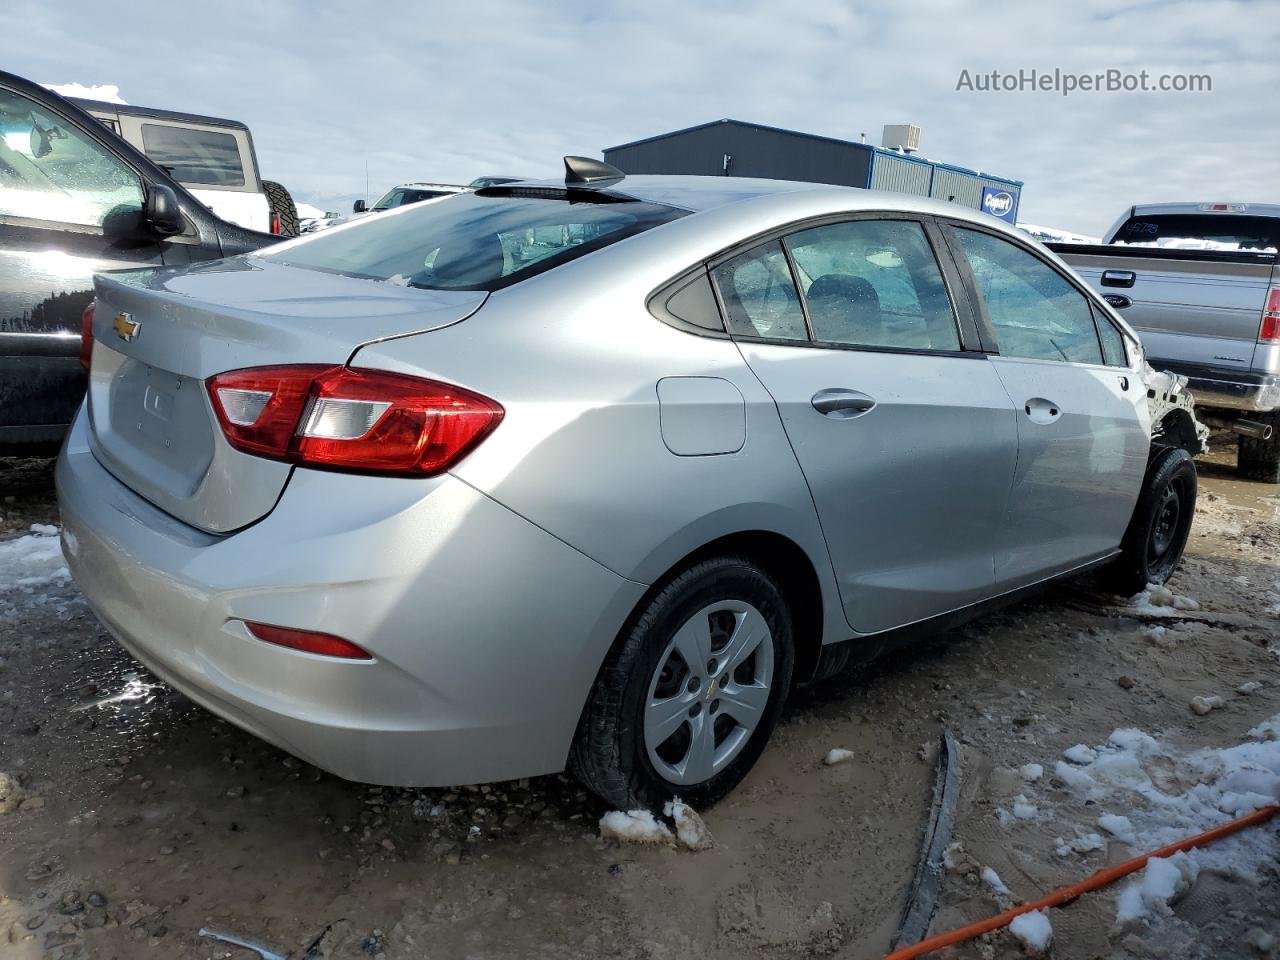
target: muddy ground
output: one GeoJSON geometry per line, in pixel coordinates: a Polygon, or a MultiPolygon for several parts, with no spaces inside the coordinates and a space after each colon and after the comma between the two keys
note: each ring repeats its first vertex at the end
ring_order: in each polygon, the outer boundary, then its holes
{"type": "MultiPolygon", "coordinates": [[[[66,581],[22,589],[0,583],[0,771],[15,777],[26,801],[0,818],[0,957],[249,958],[255,953],[198,937],[206,926],[256,938],[288,957],[666,958],[881,957],[900,918],[930,803],[934,745],[944,723],[960,742],[962,797],[955,830],[966,861],[946,876],[933,931],[985,917],[1000,908],[976,868],[993,866],[1018,900],[1030,899],[1136,852],[1114,840],[1089,855],[1056,856],[1054,840],[1097,819],[1051,773],[1064,748],[1103,742],[1116,727],[1138,727],[1181,749],[1234,744],[1280,707],[1280,489],[1234,480],[1230,453],[1201,462],[1201,501],[1187,559],[1170,586],[1204,608],[1153,643],[1149,617],[1082,584],[1068,586],[908,650],[869,669],[798,692],[761,763],[733,795],[705,815],[717,845],[707,852],[616,846],[597,839],[601,806],[565,777],[442,790],[382,790],[335,779],[214,718],[150,676],[109,639],[66,581]],[[1006,810],[1019,793],[1038,804],[1036,819],[1010,819],[1006,810]],[[1194,695],[1222,695],[1226,705],[1202,717],[1188,708],[1194,695]],[[1044,780],[1029,786],[1015,771],[1032,760],[1046,767],[1044,780]],[[831,747],[847,747],[855,758],[834,767],[820,762],[831,747]],[[1248,680],[1262,685],[1248,696],[1233,692],[1248,680]]],[[[1206,870],[1168,918],[1117,929],[1113,889],[1052,912],[1055,958],[1280,956],[1265,936],[1280,932],[1280,874],[1265,862],[1252,882],[1206,870]]],[[[0,475],[0,541],[58,521],[47,468],[12,465],[0,475]]],[[[1022,956],[1019,943],[1002,933],[939,956],[1022,956]]],[[[1264,828],[1280,856],[1280,823],[1264,828]]]]}

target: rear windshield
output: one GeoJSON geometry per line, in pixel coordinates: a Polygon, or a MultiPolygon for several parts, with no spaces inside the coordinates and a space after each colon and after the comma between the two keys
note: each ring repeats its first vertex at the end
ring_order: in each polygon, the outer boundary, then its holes
{"type": "Polygon", "coordinates": [[[1238,250],[1275,253],[1280,245],[1280,218],[1224,214],[1164,214],[1132,217],[1122,225],[1111,242],[1120,244],[1156,246],[1175,249],[1238,250]]]}
{"type": "Polygon", "coordinates": [[[584,200],[567,196],[490,195],[466,193],[379,217],[370,217],[337,232],[323,234],[264,258],[297,266],[428,289],[496,290],[610,244],[686,215],[685,211],[657,204],[588,195],[584,200]]]}
{"type": "Polygon", "coordinates": [[[209,130],[150,123],[143,123],[141,127],[144,151],[156,164],[164,168],[178,181],[185,184],[237,187],[245,185],[245,175],[236,137],[232,134],[209,130]]]}

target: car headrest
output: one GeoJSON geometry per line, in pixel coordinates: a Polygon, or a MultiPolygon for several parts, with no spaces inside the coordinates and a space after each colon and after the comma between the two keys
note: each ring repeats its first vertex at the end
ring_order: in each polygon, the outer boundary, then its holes
{"type": "Polygon", "coordinates": [[[463,242],[443,245],[437,253],[431,268],[431,279],[433,283],[449,286],[465,286],[493,281],[503,275],[505,263],[504,252],[500,238],[495,234],[467,237],[463,242]]]}
{"type": "Polygon", "coordinates": [[[878,294],[870,282],[863,278],[851,275],[832,273],[816,278],[808,289],[807,297],[817,338],[839,341],[856,342],[874,345],[880,343],[883,337],[881,308],[878,294]]]}

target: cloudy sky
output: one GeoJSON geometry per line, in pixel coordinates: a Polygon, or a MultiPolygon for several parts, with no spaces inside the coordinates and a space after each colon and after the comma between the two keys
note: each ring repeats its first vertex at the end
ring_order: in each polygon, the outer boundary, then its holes
{"type": "Polygon", "coordinates": [[[104,4],[95,0],[6,0],[0,7],[0,65],[42,83],[116,84],[129,103],[232,117],[251,126],[264,176],[284,182],[301,198],[329,202],[363,193],[366,161],[374,197],[395,182],[414,179],[465,182],[482,172],[553,176],[566,152],[598,156],[603,147],[714,119],[728,117],[877,143],[883,123],[911,122],[922,126],[922,154],[1026,181],[1020,219],[1097,235],[1130,203],[1170,199],[1277,200],[1280,5],[1268,0],[1199,0],[1152,2],[1001,3],[988,0],[783,4],[750,0],[654,0],[555,6],[505,0],[434,3],[257,2],[104,4]],[[1106,71],[1211,75],[1211,93],[999,92],[956,91],[960,75],[1036,69],[1091,74],[1106,71]]]}

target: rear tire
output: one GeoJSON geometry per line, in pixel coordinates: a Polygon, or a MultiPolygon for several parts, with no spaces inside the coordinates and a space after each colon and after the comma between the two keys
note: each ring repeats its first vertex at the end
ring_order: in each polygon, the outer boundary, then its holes
{"type": "Polygon", "coordinates": [[[1273,411],[1268,413],[1252,414],[1248,418],[1272,425],[1273,432],[1270,440],[1258,440],[1242,437],[1238,438],[1238,462],[1237,471],[1245,479],[1269,483],[1280,483],[1280,411],[1273,411]]]}
{"type": "Polygon", "coordinates": [[[281,231],[279,235],[291,237],[298,236],[300,228],[298,215],[295,204],[288,190],[281,184],[271,181],[262,181],[263,191],[267,198],[271,214],[279,217],[281,231]]]}
{"type": "Polygon", "coordinates": [[[1103,573],[1104,584],[1114,592],[1128,596],[1139,592],[1149,584],[1163,584],[1171,577],[1181,559],[1190,530],[1196,502],[1197,476],[1194,461],[1190,453],[1183,448],[1161,448],[1149,461],[1143,487],[1121,545],[1122,553],[1103,573]]]}
{"type": "Polygon", "coordinates": [[[748,772],[765,748],[790,688],[794,661],[792,617],[780,588],[764,571],[743,557],[720,557],[699,562],[671,578],[645,605],[621,634],[602,667],[582,715],[569,760],[570,770],[586,787],[617,809],[657,809],[675,795],[700,809],[725,796],[748,772]]]}

